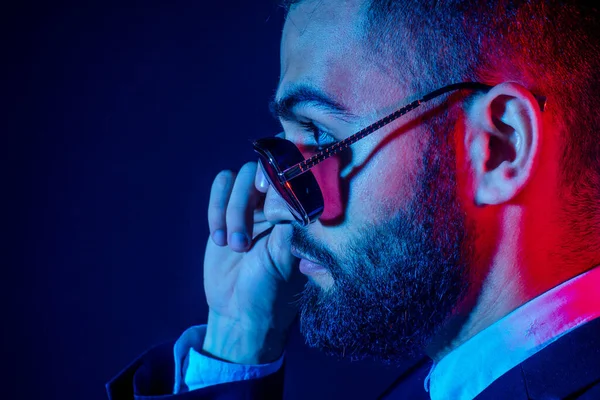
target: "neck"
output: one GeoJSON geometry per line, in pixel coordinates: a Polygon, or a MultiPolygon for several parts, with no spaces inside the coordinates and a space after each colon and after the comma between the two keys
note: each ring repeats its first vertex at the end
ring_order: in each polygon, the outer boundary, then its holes
{"type": "MultiPolygon", "coordinates": [[[[543,227],[537,226],[533,229],[527,229],[528,225],[521,209],[516,207],[506,209],[500,219],[507,225],[500,228],[498,238],[494,243],[494,251],[489,260],[489,266],[479,280],[471,280],[479,283],[473,286],[463,302],[457,308],[455,313],[435,337],[427,348],[426,353],[436,362],[475,335],[527,302],[567,280],[595,266],[600,264],[600,251],[597,250],[583,256],[579,253],[574,262],[574,252],[566,247],[556,226],[550,227],[551,221],[545,219],[543,227]]],[[[595,242],[600,242],[599,236],[595,242]]]]}

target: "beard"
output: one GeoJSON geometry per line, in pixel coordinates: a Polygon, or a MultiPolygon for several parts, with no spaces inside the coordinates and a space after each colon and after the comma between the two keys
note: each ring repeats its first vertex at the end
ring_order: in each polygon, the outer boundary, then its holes
{"type": "Polygon", "coordinates": [[[473,257],[473,238],[457,196],[452,146],[435,146],[430,144],[423,157],[424,165],[418,177],[418,187],[413,198],[405,209],[396,212],[383,222],[366,225],[344,245],[343,255],[336,254],[312,238],[307,230],[294,226],[292,245],[329,269],[334,282],[328,290],[323,290],[309,279],[299,301],[300,311],[300,329],[308,345],[339,359],[361,360],[369,359],[388,364],[397,364],[422,352],[450,316],[469,290],[469,266],[473,257]]]}

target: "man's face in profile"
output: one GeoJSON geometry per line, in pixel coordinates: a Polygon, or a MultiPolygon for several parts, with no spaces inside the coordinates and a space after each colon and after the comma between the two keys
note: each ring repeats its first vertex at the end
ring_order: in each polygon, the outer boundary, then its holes
{"type": "MultiPolygon", "coordinates": [[[[457,194],[456,161],[453,147],[446,142],[453,135],[456,118],[446,114],[444,124],[432,122],[425,128],[420,121],[403,118],[356,144],[341,157],[328,160],[314,169],[325,199],[325,210],[320,220],[306,228],[295,229],[292,245],[304,255],[326,267],[326,272],[310,276],[301,300],[301,329],[309,344],[330,354],[355,359],[370,358],[392,363],[423,349],[439,327],[443,324],[466,292],[472,251],[472,236],[457,194]]],[[[281,79],[276,98],[283,98],[291,91],[303,88],[319,92],[345,107],[353,117],[343,118],[330,112],[316,101],[301,101],[294,109],[294,116],[282,121],[287,139],[305,149],[345,138],[401,105],[406,98],[416,94],[406,91],[412,77],[400,80],[392,63],[375,57],[363,31],[366,16],[363,1],[308,0],[293,7],[288,15],[282,38],[281,79]]]]}

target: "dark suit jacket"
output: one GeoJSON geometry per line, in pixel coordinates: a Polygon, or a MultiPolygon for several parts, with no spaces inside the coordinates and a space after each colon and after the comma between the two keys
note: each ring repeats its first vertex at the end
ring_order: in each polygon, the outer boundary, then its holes
{"type": "MultiPolygon", "coordinates": [[[[600,319],[596,319],[569,333],[500,377],[478,396],[476,400],[506,399],[523,400],[540,400],[561,399],[600,400],[600,319]]],[[[168,395],[172,392],[174,375],[172,342],[152,349],[137,359],[106,386],[110,400],[155,399],[159,396],[163,400],[230,400],[239,399],[256,400],[283,399],[284,366],[276,373],[261,379],[242,381],[218,385],[178,395],[168,395]]],[[[429,400],[429,395],[424,391],[423,381],[429,370],[430,362],[420,362],[416,367],[399,377],[393,385],[382,393],[379,399],[392,400],[408,399],[413,400],[429,400]]]]}

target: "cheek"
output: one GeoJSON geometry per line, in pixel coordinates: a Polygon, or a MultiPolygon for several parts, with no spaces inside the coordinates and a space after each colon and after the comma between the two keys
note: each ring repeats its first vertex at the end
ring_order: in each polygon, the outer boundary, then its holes
{"type": "Polygon", "coordinates": [[[369,167],[360,178],[360,182],[357,182],[357,198],[371,205],[369,209],[364,211],[371,215],[376,211],[384,212],[384,217],[393,214],[400,208],[404,208],[414,194],[418,178],[418,173],[421,169],[420,153],[407,141],[399,140],[391,144],[369,163],[369,167]]]}
{"type": "Polygon", "coordinates": [[[346,211],[344,206],[347,202],[347,190],[344,185],[344,181],[340,178],[340,166],[341,162],[338,157],[333,157],[326,160],[314,168],[313,172],[318,182],[322,192],[324,201],[324,211],[320,218],[320,222],[325,225],[329,225],[341,222],[346,211]]]}
{"type": "Polygon", "coordinates": [[[323,193],[325,208],[320,220],[323,225],[336,225],[350,219],[355,222],[363,220],[374,221],[391,215],[410,198],[414,186],[412,177],[415,165],[412,156],[398,155],[390,157],[394,152],[382,152],[378,156],[371,158],[364,167],[355,169],[349,175],[341,177],[340,171],[344,170],[343,163],[337,158],[328,159],[320,165],[316,167],[314,173],[323,193]]]}
{"type": "Polygon", "coordinates": [[[351,160],[334,157],[326,160],[313,169],[313,173],[318,182],[322,192],[325,206],[320,221],[323,225],[337,225],[350,219],[354,221],[365,220],[372,221],[387,217],[410,201],[414,192],[418,173],[422,169],[421,150],[417,143],[412,142],[409,137],[405,137],[377,147],[375,153],[353,154],[351,160]],[[349,171],[348,165],[352,165],[349,171]]]}

